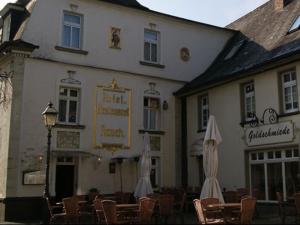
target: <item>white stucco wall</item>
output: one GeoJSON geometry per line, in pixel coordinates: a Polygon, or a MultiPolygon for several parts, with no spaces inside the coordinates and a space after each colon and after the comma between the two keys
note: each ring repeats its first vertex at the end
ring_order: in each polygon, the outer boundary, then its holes
{"type": "Polygon", "coordinates": [[[196,23],[189,22],[161,15],[94,0],[83,1],[79,0],[38,0],[21,39],[40,46],[40,48],[34,52],[34,56],[53,60],[97,67],[109,68],[119,70],[182,81],[189,81],[202,73],[212,62],[233,34],[231,31],[226,30],[196,23]],[[59,51],[55,50],[54,46],[61,46],[63,15],[63,11],[71,11],[70,4],[74,4],[79,6],[75,13],[83,15],[83,43],[82,50],[88,51],[88,55],[81,55],[59,51]],[[156,25],[155,30],[160,31],[161,41],[161,60],[160,64],[165,65],[164,69],[141,65],[139,62],[143,59],[144,29],[150,29],[150,23],[156,25]],[[116,27],[121,29],[121,50],[118,50],[109,48],[109,33],[110,27],[116,27]],[[190,61],[184,63],[180,58],[180,49],[184,47],[189,48],[191,55],[190,61]]]}
{"type": "MultiPolygon", "coordinates": [[[[58,96],[59,86],[61,85],[60,80],[68,77],[67,70],[77,71],[74,79],[81,81],[80,125],[84,125],[85,129],[68,129],[58,128],[55,130],[64,130],[79,131],[81,136],[80,141],[81,142],[79,150],[95,154],[101,152],[102,157],[102,162],[98,167],[95,163],[95,158],[81,158],[78,186],[78,192],[86,193],[91,187],[96,187],[105,193],[110,193],[120,188],[119,167],[116,174],[108,174],[109,161],[113,156],[120,155],[127,157],[135,156],[141,153],[143,146],[143,140],[139,130],[143,128],[143,101],[144,91],[149,89],[149,82],[156,82],[156,91],[159,91],[161,100],[167,100],[169,105],[169,110],[161,112],[161,130],[165,132],[161,137],[161,153],[156,153],[161,159],[161,184],[167,186],[174,186],[176,181],[175,166],[175,149],[179,147],[175,145],[175,98],[172,94],[184,84],[179,82],[175,82],[123,73],[66,64],[61,64],[48,61],[32,59],[26,59],[25,68],[23,113],[20,150],[21,158],[30,151],[34,156],[46,151],[46,143],[47,131],[42,123],[41,113],[47,105],[47,102],[51,100],[58,109],[58,96]],[[95,102],[94,101],[94,92],[97,85],[109,85],[114,77],[117,81],[119,86],[132,89],[132,145],[131,149],[114,153],[104,150],[95,149],[93,142],[93,119],[95,102]]],[[[136,184],[136,163],[132,160],[125,160],[122,166],[123,176],[123,186],[125,191],[133,191],[136,184]]],[[[35,196],[42,192],[44,186],[37,186],[19,185],[18,194],[21,196],[35,196]]],[[[55,158],[53,157],[51,167],[51,190],[53,194],[55,180],[54,173],[55,158]]],[[[56,135],[54,130],[53,134],[52,145],[53,149],[56,149],[56,135]]],[[[23,165],[20,169],[20,176],[19,180],[21,183],[21,178],[23,165]]]]}
{"type": "MultiPolygon", "coordinates": [[[[269,149],[299,145],[299,139],[300,115],[280,117],[279,121],[292,121],[295,125],[295,138],[293,142],[278,144],[273,144],[268,146],[248,147],[245,141],[244,129],[246,129],[247,125],[243,129],[240,125],[241,119],[241,105],[240,89],[242,84],[249,81],[254,81],[255,88],[256,110],[256,114],[260,119],[265,109],[269,108],[273,108],[280,114],[279,94],[281,91],[278,86],[278,73],[292,68],[296,68],[298,85],[298,98],[300,89],[299,81],[300,79],[300,63],[294,63],[288,65],[246,78],[228,83],[211,89],[203,93],[208,93],[209,97],[209,106],[210,114],[215,116],[220,130],[223,141],[219,147],[219,168],[218,176],[221,187],[230,190],[246,186],[246,177],[249,177],[247,173],[246,156],[246,152],[250,150],[269,149]]],[[[198,119],[197,98],[198,95],[189,96],[187,101],[188,107],[188,147],[190,151],[194,141],[204,136],[204,133],[197,133],[198,128],[197,123],[198,119]]],[[[189,174],[189,186],[196,186],[199,184],[198,171],[198,165],[196,159],[189,154],[189,162],[188,166],[189,174]]],[[[204,94],[199,92],[199,95],[204,94]]]]}

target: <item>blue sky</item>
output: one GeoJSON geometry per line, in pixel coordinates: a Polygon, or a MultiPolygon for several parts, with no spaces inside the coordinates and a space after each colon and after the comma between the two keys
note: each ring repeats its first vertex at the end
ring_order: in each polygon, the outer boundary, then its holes
{"type": "MultiPolygon", "coordinates": [[[[142,4],[153,10],[176,16],[201,22],[215,25],[220,26],[224,26],[244,15],[266,2],[269,0],[137,0],[142,4]]],[[[10,2],[14,2],[14,0],[0,0],[0,8],[2,8],[6,3],[10,2]]]]}

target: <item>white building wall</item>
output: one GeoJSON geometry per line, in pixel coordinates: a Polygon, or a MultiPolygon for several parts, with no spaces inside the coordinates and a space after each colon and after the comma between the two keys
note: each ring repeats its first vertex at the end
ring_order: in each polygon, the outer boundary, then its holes
{"type": "MultiPolygon", "coordinates": [[[[127,157],[132,157],[140,154],[143,149],[143,140],[139,130],[143,128],[143,94],[145,90],[149,89],[149,82],[156,82],[156,91],[159,91],[161,100],[167,100],[170,109],[161,112],[162,118],[162,125],[161,130],[166,133],[160,137],[162,138],[161,152],[157,154],[161,159],[162,170],[161,179],[162,185],[170,186],[175,185],[176,174],[174,173],[176,165],[175,164],[175,126],[173,122],[175,115],[175,98],[172,94],[181,87],[183,83],[163,80],[154,78],[150,78],[112,71],[52,62],[43,60],[31,59],[27,59],[25,68],[23,113],[20,150],[22,158],[29,149],[34,157],[46,151],[47,135],[47,131],[43,124],[41,113],[47,105],[48,101],[52,101],[57,109],[58,107],[58,95],[60,80],[68,77],[67,70],[77,71],[74,79],[81,81],[81,90],[80,125],[86,126],[81,130],[57,128],[53,129],[52,148],[56,150],[56,135],[55,130],[68,130],[80,132],[80,150],[94,154],[101,152],[102,157],[102,162],[98,165],[95,157],[84,157],[81,159],[79,172],[78,193],[86,193],[90,188],[94,187],[98,188],[104,193],[109,193],[120,190],[120,186],[119,167],[116,168],[116,174],[109,174],[108,171],[110,159],[118,154],[127,157]],[[132,89],[132,145],[131,149],[114,153],[104,150],[94,149],[93,136],[94,94],[97,85],[109,85],[114,77],[117,81],[119,86],[132,89]]],[[[136,184],[136,163],[132,160],[125,160],[122,165],[123,183],[123,191],[133,191],[136,184]]],[[[34,187],[25,185],[19,185],[19,196],[35,196],[43,191],[43,186],[34,187]]],[[[55,158],[53,157],[51,163],[51,187],[51,191],[54,195],[55,171],[55,158]]],[[[26,165],[23,165],[20,169],[21,175],[26,165]]]]}
{"type": "MultiPolygon", "coordinates": [[[[298,98],[299,96],[300,86],[299,82],[300,78],[300,63],[294,63],[246,78],[235,81],[210,89],[206,92],[209,96],[209,106],[210,114],[215,116],[223,141],[219,147],[219,164],[218,177],[221,187],[230,190],[246,186],[249,177],[247,159],[248,155],[246,153],[251,150],[268,149],[273,149],[283,147],[299,145],[299,136],[300,118],[299,114],[279,118],[279,121],[292,121],[295,126],[294,132],[295,136],[294,142],[257,146],[259,147],[248,147],[246,144],[244,130],[248,125],[243,128],[240,126],[241,118],[241,95],[240,91],[241,85],[246,82],[253,81],[255,86],[256,110],[256,114],[260,120],[264,111],[266,108],[273,108],[280,114],[280,108],[279,94],[281,90],[278,85],[279,73],[292,68],[296,68],[298,85],[298,98]]],[[[189,96],[187,101],[188,133],[188,147],[191,151],[194,140],[200,139],[204,137],[204,132],[198,133],[198,122],[197,95],[189,96]]],[[[190,156],[190,152],[188,154],[189,186],[197,186],[199,182],[198,171],[194,172],[199,168],[194,156],[190,156]]],[[[204,94],[199,92],[199,95],[204,94]]]]}
{"type": "Polygon", "coordinates": [[[37,57],[76,64],[107,68],[169,79],[184,81],[189,81],[205,71],[222,49],[233,33],[230,31],[210,26],[190,22],[161,15],[94,0],[83,1],[79,0],[38,0],[22,37],[23,40],[41,46],[33,55],[37,57]],[[81,55],[59,51],[55,50],[55,46],[61,46],[63,15],[63,11],[71,11],[70,4],[74,4],[78,6],[76,13],[83,15],[83,45],[82,50],[88,51],[88,55],[81,55]],[[164,69],[141,65],[139,62],[143,59],[144,29],[150,29],[150,24],[155,24],[155,30],[159,31],[161,38],[161,60],[160,64],[165,65],[164,69]],[[109,48],[109,31],[111,27],[116,27],[121,29],[121,50],[113,49],[109,48]],[[190,62],[183,62],[180,58],[180,49],[184,47],[190,48],[191,56],[190,62]]]}

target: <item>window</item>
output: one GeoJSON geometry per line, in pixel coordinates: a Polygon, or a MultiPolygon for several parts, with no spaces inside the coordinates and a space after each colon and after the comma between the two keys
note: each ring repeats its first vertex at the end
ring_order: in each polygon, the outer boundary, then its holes
{"type": "Polygon", "coordinates": [[[148,97],[144,97],[144,129],[149,130],[159,130],[160,110],[160,99],[158,98],[148,97]]]}
{"type": "Polygon", "coordinates": [[[253,113],[255,113],[255,95],[254,82],[252,82],[250,83],[244,84],[243,87],[244,105],[244,117],[245,121],[251,121],[253,113]]]}
{"type": "Polygon", "coordinates": [[[298,29],[299,29],[300,25],[300,16],[298,16],[298,17],[294,22],[289,31],[290,32],[292,32],[298,29]]]}
{"type": "Polygon", "coordinates": [[[159,33],[155,31],[149,30],[145,30],[144,35],[144,59],[145,61],[154,63],[158,63],[159,59],[158,52],[159,54],[159,33]]]}
{"type": "Polygon", "coordinates": [[[59,122],[68,123],[78,123],[79,101],[79,91],[80,93],[79,89],[73,88],[62,87],[60,88],[59,99],[59,114],[58,118],[59,122]]]}
{"type": "Polygon", "coordinates": [[[293,112],[298,111],[298,93],[297,88],[296,73],[293,69],[292,71],[288,71],[281,74],[282,83],[283,99],[283,109],[284,113],[289,113],[293,112]]]}
{"type": "Polygon", "coordinates": [[[153,188],[156,189],[160,187],[160,159],[157,157],[151,157],[151,165],[150,180],[153,188]]]}
{"type": "Polygon", "coordinates": [[[288,148],[286,149],[276,150],[272,150],[256,152],[252,152],[249,157],[250,163],[250,178],[252,194],[259,200],[268,201],[276,201],[276,192],[282,192],[285,199],[292,196],[295,192],[299,190],[300,186],[300,182],[299,177],[300,173],[299,158],[299,152],[298,148],[288,148]]]}
{"type": "Polygon", "coordinates": [[[245,40],[244,40],[237,42],[232,48],[229,53],[225,56],[224,60],[226,60],[231,59],[236,53],[237,55],[237,53],[241,48],[245,42],[245,40]]]}
{"type": "Polygon", "coordinates": [[[64,14],[63,25],[63,34],[62,45],[65,47],[79,49],[81,48],[81,40],[82,20],[81,16],[65,12],[64,14]]]}
{"type": "Polygon", "coordinates": [[[205,130],[207,127],[207,125],[209,117],[209,108],[208,95],[203,95],[198,97],[198,102],[199,120],[199,130],[205,130]]]}

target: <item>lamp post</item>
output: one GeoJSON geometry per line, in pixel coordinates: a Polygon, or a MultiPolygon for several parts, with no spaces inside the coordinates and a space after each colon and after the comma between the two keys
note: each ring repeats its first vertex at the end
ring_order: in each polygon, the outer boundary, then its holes
{"type": "Polygon", "coordinates": [[[57,115],[58,113],[51,102],[49,102],[47,107],[42,114],[43,116],[44,123],[46,127],[48,130],[47,150],[46,163],[46,174],[45,180],[46,178],[45,184],[44,195],[43,193],[44,198],[48,198],[50,196],[49,191],[49,172],[50,162],[51,136],[52,138],[51,132],[52,128],[56,123],[57,119],[57,115]]]}

